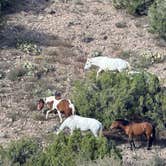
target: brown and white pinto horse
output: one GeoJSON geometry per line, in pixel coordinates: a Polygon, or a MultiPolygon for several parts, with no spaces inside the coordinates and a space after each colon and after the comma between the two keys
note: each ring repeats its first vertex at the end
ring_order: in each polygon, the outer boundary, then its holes
{"type": "Polygon", "coordinates": [[[111,126],[110,129],[119,128],[123,129],[126,135],[128,135],[129,142],[131,146],[131,149],[135,148],[135,146],[133,138],[134,136],[138,136],[145,135],[147,139],[148,143],[147,141],[147,149],[149,150],[152,145],[153,140],[154,142],[155,136],[155,129],[153,125],[151,123],[147,122],[142,122],[138,123],[134,122],[129,122],[125,120],[121,119],[118,119],[114,121],[111,126]]]}
{"type": "Polygon", "coordinates": [[[74,115],[75,111],[75,107],[74,106],[69,99],[54,98],[56,97],[54,96],[49,96],[51,97],[47,97],[43,99],[40,99],[37,104],[37,110],[42,110],[45,104],[46,104],[47,108],[49,109],[46,114],[46,119],[48,119],[48,114],[52,112],[56,112],[54,111],[56,110],[60,119],[60,124],[62,121],[61,113],[64,113],[65,115],[65,117],[69,117],[70,115],[74,115]]]}

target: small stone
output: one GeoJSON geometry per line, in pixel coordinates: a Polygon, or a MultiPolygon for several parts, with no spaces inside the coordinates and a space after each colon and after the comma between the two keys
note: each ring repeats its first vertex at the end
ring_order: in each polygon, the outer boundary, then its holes
{"type": "Polygon", "coordinates": [[[95,39],[91,37],[86,37],[82,39],[82,42],[89,43],[93,41],[95,39]]]}
{"type": "Polygon", "coordinates": [[[0,133],[0,138],[6,138],[7,135],[5,134],[7,133],[1,132],[0,133]]]}
{"type": "Polygon", "coordinates": [[[103,39],[106,40],[108,39],[108,36],[104,36],[103,39]]]}

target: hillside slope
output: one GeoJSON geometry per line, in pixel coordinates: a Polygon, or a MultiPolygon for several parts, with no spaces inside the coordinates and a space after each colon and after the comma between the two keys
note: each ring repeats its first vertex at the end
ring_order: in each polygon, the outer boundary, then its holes
{"type": "MultiPolygon", "coordinates": [[[[49,93],[56,90],[62,91],[64,97],[69,97],[73,81],[82,78],[84,75],[83,67],[87,57],[91,56],[94,52],[101,53],[110,57],[116,57],[126,52],[133,52],[138,54],[147,51],[166,55],[166,43],[160,39],[157,39],[154,34],[148,33],[149,24],[146,17],[134,17],[121,10],[116,10],[108,1],[87,0],[77,3],[72,2],[66,3],[59,2],[53,3],[43,0],[27,0],[11,6],[6,14],[7,23],[0,31],[0,72],[5,76],[0,79],[0,143],[5,144],[12,140],[18,139],[24,136],[35,136],[42,139],[44,144],[45,135],[56,125],[59,125],[57,119],[53,116],[47,121],[40,120],[40,113],[36,113],[36,101],[40,98],[49,93]],[[27,68],[28,74],[13,81],[9,75],[12,71],[29,64],[27,68]],[[35,48],[28,53],[24,46],[32,44],[31,47],[36,46],[39,50],[37,56],[35,52],[37,49],[35,48]],[[120,24],[124,25],[121,27],[117,26],[120,24]],[[30,44],[26,44],[27,40],[30,44]]],[[[143,161],[147,158],[152,158],[157,153],[161,158],[166,158],[166,147],[162,144],[156,146],[152,151],[148,152],[144,149],[140,149],[133,154],[125,147],[121,146],[124,151],[124,160],[131,160],[134,155],[143,161]]],[[[149,71],[158,75],[162,83],[162,87],[166,85],[166,61],[153,65],[148,68],[149,71]]],[[[160,138],[166,140],[165,135],[160,138]]]]}

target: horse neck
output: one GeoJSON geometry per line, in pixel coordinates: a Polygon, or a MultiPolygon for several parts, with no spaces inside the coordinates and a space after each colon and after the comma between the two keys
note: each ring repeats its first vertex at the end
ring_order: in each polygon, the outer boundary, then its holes
{"type": "Polygon", "coordinates": [[[100,61],[98,59],[94,58],[92,59],[90,60],[92,61],[90,61],[92,65],[93,65],[97,66],[95,65],[100,61]]]}
{"type": "Polygon", "coordinates": [[[125,131],[127,127],[128,126],[122,125],[124,124],[119,124],[119,127],[125,131]]]}

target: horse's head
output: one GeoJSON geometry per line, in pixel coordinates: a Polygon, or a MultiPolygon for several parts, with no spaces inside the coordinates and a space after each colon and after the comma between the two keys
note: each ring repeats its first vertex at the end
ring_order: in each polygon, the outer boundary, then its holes
{"type": "Polygon", "coordinates": [[[120,121],[115,121],[111,124],[110,128],[111,130],[117,128],[119,128],[120,123],[118,122],[120,121]]]}
{"type": "Polygon", "coordinates": [[[129,121],[121,119],[118,119],[114,121],[111,125],[110,129],[119,128],[121,128],[121,126],[125,126],[129,124],[129,121]]]}
{"type": "Polygon", "coordinates": [[[37,104],[37,110],[42,110],[44,106],[45,103],[43,99],[40,99],[37,104]]]}
{"type": "Polygon", "coordinates": [[[86,64],[85,62],[84,70],[88,70],[92,65],[92,63],[90,59],[87,59],[86,64]]]}

